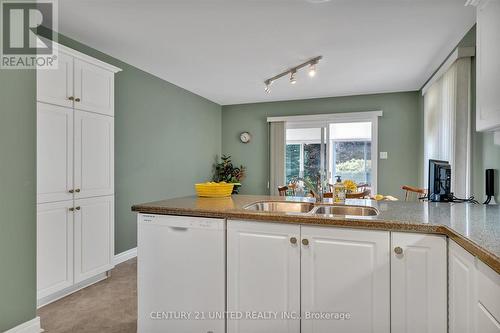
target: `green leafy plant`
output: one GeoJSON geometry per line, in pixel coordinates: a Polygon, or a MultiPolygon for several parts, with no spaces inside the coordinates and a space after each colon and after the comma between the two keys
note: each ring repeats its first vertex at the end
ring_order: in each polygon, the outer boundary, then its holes
{"type": "Polygon", "coordinates": [[[245,177],[246,169],[244,166],[235,167],[232,162],[230,155],[222,155],[219,162],[219,159],[214,166],[214,170],[213,181],[218,182],[235,183],[239,184],[234,186],[233,191],[234,194],[238,193],[239,189],[241,180],[245,177]]]}

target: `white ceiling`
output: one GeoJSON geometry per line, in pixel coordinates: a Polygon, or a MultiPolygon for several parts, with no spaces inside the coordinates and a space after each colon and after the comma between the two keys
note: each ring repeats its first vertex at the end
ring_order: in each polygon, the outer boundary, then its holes
{"type": "Polygon", "coordinates": [[[475,8],[464,6],[465,0],[334,0],[320,3],[316,0],[163,0],[59,0],[59,31],[66,35],[206,98],[222,105],[255,102],[416,90],[418,90],[475,22],[475,8]],[[274,84],[271,94],[265,94],[263,80],[317,55],[324,56],[318,67],[318,75],[311,79],[304,70],[298,74],[298,83],[292,87],[284,77],[274,84]]]}

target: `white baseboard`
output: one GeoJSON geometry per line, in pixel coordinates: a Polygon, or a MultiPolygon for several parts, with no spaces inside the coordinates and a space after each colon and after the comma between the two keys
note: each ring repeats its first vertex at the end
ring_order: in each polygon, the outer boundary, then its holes
{"type": "Polygon", "coordinates": [[[38,333],[43,332],[40,325],[40,319],[39,317],[35,317],[35,318],[31,320],[21,324],[15,327],[4,332],[5,333],[38,333]]]}
{"type": "Polygon", "coordinates": [[[137,247],[136,247],[118,254],[114,256],[114,260],[113,261],[114,265],[117,265],[121,263],[131,259],[137,257],[137,247]]]}
{"type": "Polygon", "coordinates": [[[69,287],[51,294],[47,296],[43,297],[37,299],[37,308],[39,308],[49,304],[69,295],[87,287],[103,280],[107,278],[108,276],[106,272],[104,272],[69,287]]]}

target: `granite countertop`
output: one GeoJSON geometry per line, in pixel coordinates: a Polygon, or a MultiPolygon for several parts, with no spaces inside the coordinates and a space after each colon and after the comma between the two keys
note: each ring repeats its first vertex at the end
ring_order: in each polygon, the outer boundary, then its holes
{"type": "Polygon", "coordinates": [[[148,203],[134,205],[131,210],[143,213],[173,215],[242,219],[318,225],[327,225],[356,228],[443,234],[456,242],[500,274],[500,205],[477,205],[466,203],[445,203],[386,201],[358,200],[347,200],[346,204],[369,206],[377,208],[381,214],[374,216],[348,216],[266,212],[244,210],[243,207],[254,202],[270,200],[277,201],[311,201],[311,199],[301,198],[243,195],[235,195],[227,198],[199,198],[195,196],[178,198],[148,203]]]}

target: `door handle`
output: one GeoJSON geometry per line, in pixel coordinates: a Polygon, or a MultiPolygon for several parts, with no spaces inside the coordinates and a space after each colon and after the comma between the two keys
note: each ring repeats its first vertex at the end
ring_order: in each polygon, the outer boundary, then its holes
{"type": "Polygon", "coordinates": [[[76,193],[80,193],[81,190],[78,188],[76,189],[75,190],[76,193]]]}
{"type": "Polygon", "coordinates": [[[74,193],[74,191],[75,190],[71,189],[67,192],[72,193],[74,193]]]}
{"type": "Polygon", "coordinates": [[[398,246],[394,248],[394,252],[398,255],[402,255],[403,253],[403,249],[400,247],[398,246]]]}
{"type": "Polygon", "coordinates": [[[290,243],[294,245],[297,243],[297,238],[295,237],[291,237],[290,239],[290,243]]]}
{"type": "Polygon", "coordinates": [[[68,100],[73,101],[74,99],[74,97],[73,96],[69,96],[68,99],[68,100]]]}
{"type": "Polygon", "coordinates": [[[302,238],[302,243],[304,246],[308,246],[309,244],[309,240],[305,238],[303,240],[302,238]]]}
{"type": "Polygon", "coordinates": [[[75,98],[75,102],[79,102],[82,100],[79,98],[75,98]]]}
{"type": "Polygon", "coordinates": [[[81,208],[82,207],[79,206],[75,207],[75,209],[79,211],[81,208]]]}
{"type": "Polygon", "coordinates": [[[186,227],[180,227],[174,226],[170,226],[171,229],[177,231],[186,231],[189,229],[186,227]]]}

